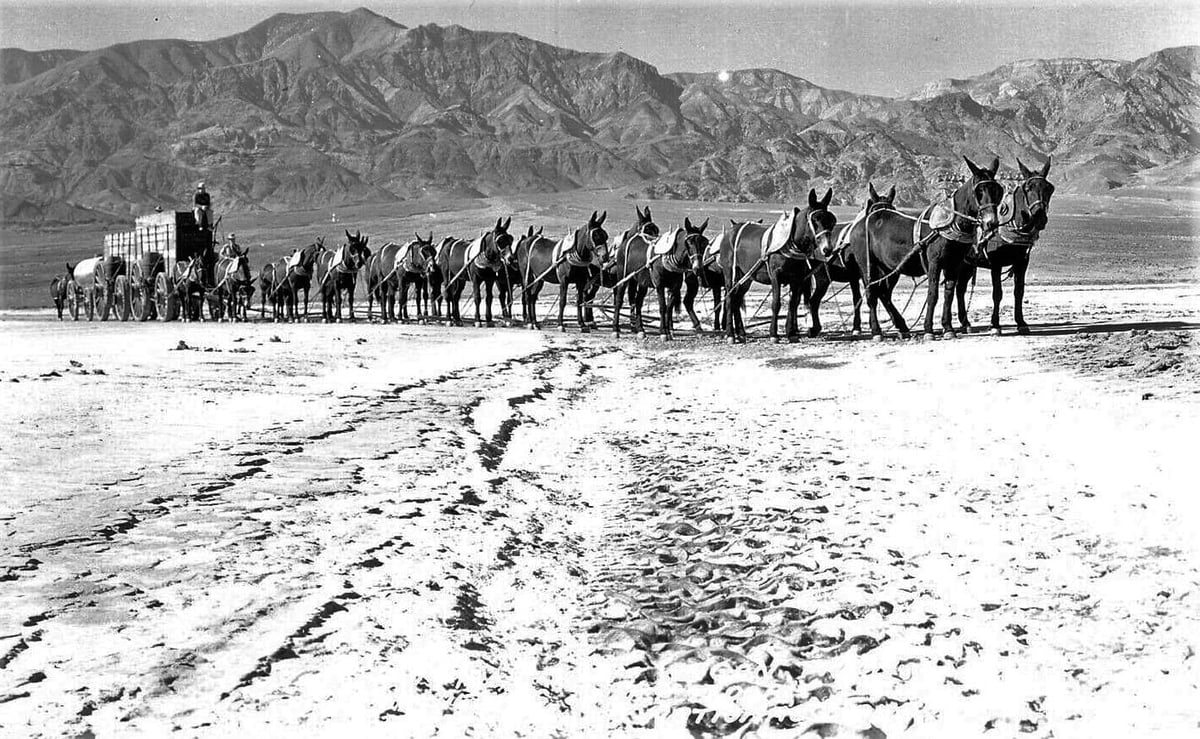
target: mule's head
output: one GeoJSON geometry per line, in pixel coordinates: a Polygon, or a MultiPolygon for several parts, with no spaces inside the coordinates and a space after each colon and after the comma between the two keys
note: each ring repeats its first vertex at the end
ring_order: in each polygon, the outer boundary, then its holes
{"type": "Polygon", "coordinates": [[[879,195],[873,186],[869,181],[868,186],[868,198],[865,207],[865,211],[869,213],[882,210],[895,210],[894,201],[896,193],[896,188],[893,184],[886,195],[879,195]]]}
{"type": "Polygon", "coordinates": [[[371,252],[368,246],[369,237],[363,236],[359,230],[352,236],[347,229],[345,232],[348,239],[348,243],[344,257],[346,266],[353,270],[357,271],[365,265],[371,254],[371,252]]]}
{"type": "Polygon", "coordinates": [[[513,236],[507,232],[511,222],[511,216],[507,219],[498,219],[493,229],[484,235],[481,246],[481,255],[488,264],[496,265],[501,262],[506,251],[510,250],[513,240],[513,236]]]}
{"type": "Polygon", "coordinates": [[[1030,170],[1018,158],[1017,162],[1023,181],[1016,191],[1023,202],[1016,204],[1019,207],[1017,229],[1027,233],[1039,233],[1046,227],[1048,220],[1048,207],[1055,188],[1047,178],[1052,163],[1048,156],[1041,170],[1030,170]]]}
{"type": "Polygon", "coordinates": [[[832,234],[836,225],[836,218],[828,209],[832,196],[832,190],[828,189],[824,196],[818,200],[815,189],[810,189],[807,207],[802,220],[797,217],[793,224],[793,241],[803,252],[824,260],[832,256],[834,249],[832,234]]]}
{"type": "Polygon", "coordinates": [[[644,210],[635,205],[635,209],[638,219],[632,229],[633,233],[640,233],[648,240],[658,238],[661,234],[660,228],[654,222],[649,205],[644,210]]]}
{"type": "Polygon", "coordinates": [[[593,253],[601,263],[608,261],[608,235],[603,226],[608,212],[599,213],[594,210],[582,232],[576,240],[575,246],[576,256],[583,261],[591,261],[593,253]]]}
{"type": "Polygon", "coordinates": [[[999,168],[999,159],[994,157],[990,167],[980,167],[964,156],[965,161],[972,175],[956,192],[955,201],[956,208],[978,218],[980,232],[987,234],[993,233],[999,224],[998,209],[1004,197],[1004,188],[996,181],[995,176],[999,168]]]}
{"type": "Polygon", "coordinates": [[[409,245],[409,258],[412,271],[420,273],[428,270],[433,263],[436,255],[436,248],[433,243],[433,235],[430,231],[428,238],[423,237],[418,233],[414,232],[415,240],[409,245]]]}
{"type": "Polygon", "coordinates": [[[531,225],[526,233],[522,234],[517,241],[514,252],[519,252],[523,250],[527,251],[537,239],[542,238],[544,227],[540,227],[535,230],[531,225]]]}
{"type": "Polygon", "coordinates": [[[698,226],[694,226],[685,216],[684,229],[681,236],[686,257],[694,270],[699,271],[703,269],[703,261],[705,253],[709,245],[709,239],[703,234],[708,225],[708,218],[698,226]]]}

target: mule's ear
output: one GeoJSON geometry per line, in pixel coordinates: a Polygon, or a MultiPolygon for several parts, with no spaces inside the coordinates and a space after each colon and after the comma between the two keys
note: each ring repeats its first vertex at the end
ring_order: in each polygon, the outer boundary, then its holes
{"type": "Polygon", "coordinates": [[[349,233],[348,229],[344,231],[348,240],[352,240],[353,236],[349,233]]]}
{"type": "Polygon", "coordinates": [[[808,196],[808,201],[810,209],[815,208],[818,202],[815,189],[810,188],[808,196]]]}
{"type": "Polygon", "coordinates": [[[606,210],[601,213],[601,214],[598,221],[597,220],[597,225],[602,225],[605,220],[606,220],[607,215],[607,211],[606,210]]]}
{"type": "Polygon", "coordinates": [[[874,202],[879,200],[880,198],[877,192],[873,186],[873,183],[869,181],[868,184],[868,203],[874,202]]]}
{"type": "Polygon", "coordinates": [[[976,177],[982,177],[982,170],[976,165],[968,158],[964,154],[963,159],[972,175],[976,177]]]}
{"type": "Polygon", "coordinates": [[[889,190],[888,194],[883,199],[889,202],[893,202],[896,194],[896,186],[892,185],[889,190]]]}
{"type": "Polygon", "coordinates": [[[1051,157],[1048,155],[1042,169],[1040,173],[1042,177],[1046,177],[1049,173],[1051,166],[1051,157]]]}
{"type": "Polygon", "coordinates": [[[647,206],[644,210],[644,219],[651,222],[652,218],[650,206],[647,206]]]}
{"type": "Polygon", "coordinates": [[[691,223],[689,218],[685,217],[684,225],[687,232],[693,232],[694,228],[691,223]]]}
{"type": "Polygon", "coordinates": [[[820,202],[821,208],[827,208],[830,203],[832,199],[833,194],[831,188],[827,188],[827,190],[820,202]]]}
{"type": "Polygon", "coordinates": [[[422,239],[419,233],[415,232],[414,231],[414,235],[415,237],[417,242],[421,242],[423,240],[422,239]]]}
{"type": "Polygon", "coordinates": [[[709,220],[707,217],[704,222],[697,228],[697,233],[703,233],[708,225],[709,220]]]}
{"type": "Polygon", "coordinates": [[[639,221],[644,219],[644,216],[642,211],[639,206],[638,207],[635,203],[635,211],[638,217],[639,221]]]}
{"type": "Polygon", "coordinates": [[[495,226],[493,230],[498,231],[503,230],[503,218],[498,218],[495,226]]]}
{"type": "Polygon", "coordinates": [[[1016,162],[1020,173],[1022,177],[1027,178],[1031,177],[1034,173],[1024,165],[1019,158],[1016,158],[1016,162]]]}
{"type": "Polygon", "coordinates": [[[594,210],[589,219],[589,223],[594,223],[596,220],[598,216],[598,211],[594,210]]]}
{"type": "Polygon", "coordinates": [[[993,157],[992,163],[989,168],[989,176],[993,178],[998,171],[1000,166],[1000,161],[998,157],[993,157]]]}
{"type": "Polygon", "coordinates": [[[544,224],[543,226],[539,226],[538,231],[537,229],[537,234],[540,235],[544,232],[544,224]]]}

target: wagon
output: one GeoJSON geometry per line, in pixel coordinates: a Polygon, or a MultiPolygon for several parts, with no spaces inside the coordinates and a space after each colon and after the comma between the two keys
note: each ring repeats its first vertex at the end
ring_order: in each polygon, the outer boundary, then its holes
{"type": "Polygon", "coordinates": [[[104,238],[104,257],[120,257],[129,268],[124,280],[114,286],[117,296],[118,313],[124,321],[134,316],[139,322],[157,318],[164,321],[174,320],[180,316],[180,306],[173,277],[176,263],[204,255],[212,246],[212,230],[199,228],[191,211],[177,211],[156,213],[137,217],[133,231],[106,234],[104,238]]]}
{"type": "Polygon", "coordinates": [[[106,255],[85,259],[74,266],[69,282],[66,295],[68,309],[74,320],[79,320],[81,313],[85,314],[89,322],[98,316],[101,321],[107,320],[114,310],[125,321],[128,317],[126,296],[128,291],[128,279],[125,260],[119,255],[106,255]]]}

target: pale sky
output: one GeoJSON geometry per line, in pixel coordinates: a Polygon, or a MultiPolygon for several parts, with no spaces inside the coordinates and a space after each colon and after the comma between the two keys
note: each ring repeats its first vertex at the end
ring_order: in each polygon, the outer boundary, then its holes
{"type": "Polygon", "coordinates": [[[392,0],[342,0],[238,3],[227,0],[157,2],[153,0],[117,0],[83,3],[73,0],[0,0],[0,46],[33,50],[51,48],[93,49],[124,41],[154,38],[212,39],[242,31],[275,13],[350,9],[363,5],[406,26],[459,24],[477,30],[511,31],[563,47],[586,51],[623,51],[652,63],[663,73],[765,67],[777,68],[828,87],[885,95],[904,94],[940,77],[976,75],[1017,59],[1067,57],[1134,59],[1165,47],[1200,44],[1200,0],[1160,0],[1156,2],[1075,0],[1018,0],[978,3],[947,0],[886,2],[881,0],[783,2],[754,0],[447,0],[443,2],[392,0]]]}

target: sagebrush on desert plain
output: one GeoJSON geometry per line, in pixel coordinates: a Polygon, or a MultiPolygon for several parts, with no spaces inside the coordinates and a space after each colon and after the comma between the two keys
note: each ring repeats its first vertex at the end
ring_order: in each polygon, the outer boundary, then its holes
{"type": "MultiPolygon", "coordinates": [[[[516,34],[428,24],[409,28],[362,7],[349,12],[283,13],[225,38],[128,42],[90,52],[0,50],[0,197],[0,686],[0,737],[435,737],[1180,737],[1200,732],[1200,511],[1190,473],[1200,426],[1200,231],[1197,227],[1198,47],[1167,48],[1132,60],[1034,58],[892,97],[833,90],[771,68],[668,74],[627,52],[575,52],[516,34]]],[[[830,8],[746,5],[747,12],[800,20],[787,37],[823,56],[845,51],[815,43],[830,8]]],[[[864,35],[881,16],[897,27],[963,8],[849,4],[843,14],[864,35]]],[[[691,13],[729,19],[729,9],[680,5],[654,47],[703,46],[718,65],[731,50],[687,35],[691,13]]],[[[1019,39],[1056,17],[1092,45],[1108,8],[1068,18],[1053,7],[1020,10],[1019,39]]],[[[608,43],[592,6],[554,4],[540,33],[557,39],[564,18],[608,43]]],[[[947,72],[977,69],[1000,30],[974,23],[947,72]]],[[[748,54],[784,53],[765,36],[706,29],[748,54]]],[[[613,24],[653,26],[656,6],[617,4],[613,24]]],[[[909,42],[895,41],[896,64],[918,64],[909,42]]]]}

